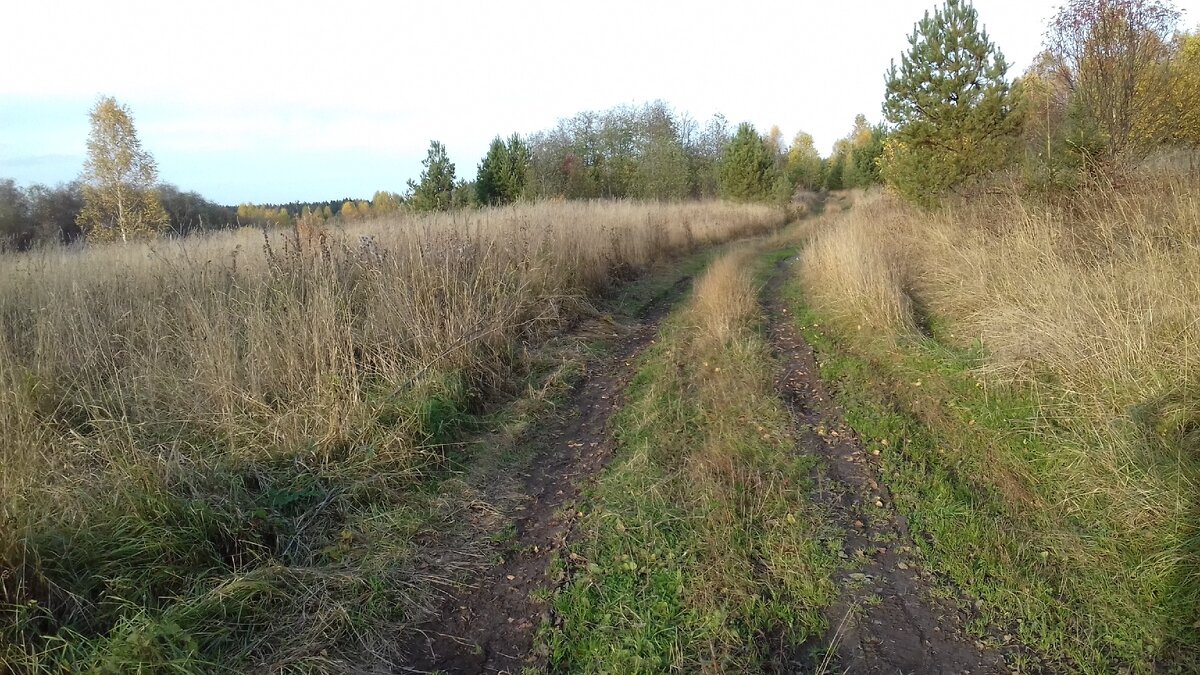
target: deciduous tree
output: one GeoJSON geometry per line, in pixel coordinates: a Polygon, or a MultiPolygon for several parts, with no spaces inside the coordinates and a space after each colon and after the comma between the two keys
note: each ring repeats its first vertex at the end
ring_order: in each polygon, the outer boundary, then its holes
{"type": "Polygon", "coordinates": [[[789,180],[794,187],[812,191],[820,190],[822,186],[822,160],[815,146],[815,142],[811,134],[804,132],[797,132],[787,153],[786,172],[789,180]]]}
{"type": "Polygon", "coordinates": [[[378,216],[383,216],[392,215],[398,212],[403,206],[403,198],[398,194],[386,191],[377,191],[373,196],[371,201],[369,207],[373,215],[378,216]]]}
{"type": "Polygon", "coordinates": [[[156,194],[157,166],[152,156],[141,147],[129,109],[111,97],[101,97],[90,112],[91,130],[87,144],[88,154],[83,173],[84,206],[77,220],[90,239],[106,240],[153,236],[168,225],[169,219],[156,194]]]}
{"type": "Polygon", "coordinates": [[[52,187],[41,185],[32,185],[26,192],[30,205],[30,217],[36,229],[38,239],[49,242],[72,243],[84,235],[77,221],[77,216],[84,204],[82,185],[77,180],[52,187]]]}
{"type": "Polygon", "coordinates": [[[1179,43],[1170,65],[1169,98],[1169,115],[1174,123],[1168,140],[1192,146],[1193,149],[1200,148],[1200,32],[1180,36],[1179,43]]]}
{"type": "Polygon", "coordinates": [[[33,228],[30,216],[29,203],[24,192],[20,189],[12,179],[2,179],[0,183],[0,251],[8,247],[23,248],[28,245],[33,236],[33,228]]]}
{"type": "Polygon", "coordinates": [[[1082,126],[1096,129],[1102,148],[1110,155],[1144,151],[1169,135],[1171,108],[1169,102],[1167,65],[1170,55],[1169,41],[1180,14],[1169,2],[1158,0],[1069,0],[1052,20],[1047,35],[1048,46],[1057,74],[1071,92],[1072,113],[1082,126]]]}

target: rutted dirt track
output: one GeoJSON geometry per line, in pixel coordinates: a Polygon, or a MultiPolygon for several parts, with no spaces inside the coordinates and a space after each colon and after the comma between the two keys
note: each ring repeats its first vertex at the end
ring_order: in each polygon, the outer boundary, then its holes
{"type": "MultiPolygon", "coordinates": [[[[794,259],[780,262],[762,297],[768,335],[779,364],[776,386],[793,417],[797,450],[823,460],[811,498],[827,512],[844,535],[843,555],[851,564],[834,578],[841,592],[828,613],[830,629],[821,644],[807,645],[790,657],[786,672],[873,673],[1007,673],[1004,655],[967,636],[962,628],[970,616],[955,603],[933,597],[934,579],[922,566],[902,516],[896,513],[875,464],[831,402],[818,375],[812,350],[801,338],[780,295],[794,259]]],[[[446,599],[437,615],[421,627],[406,647],[411,660],[399,672],[511,673],[546,669],[545,655],[534,654],[535,631],[550,617],[544,597],[553,587],[546,573],[553,552],[561,549],[575,522],[575,501],[614,453],[608,421],[619,407],[637,354],[655,338],[660,322],[691,283],[688,277],[655,301],[610,353],[599,359],[564,408],[566,413],[540,426],[535,459],[520,481],[526,501],[516,512],[512,554],[446,599]]]]}
{"type": "Polygon", "coordinates": [[[537,455],[522,482],[527,505],[515,517],[514,553],[446,600],[435,618],[419,627],[419,634],[408,646],[411,662],[400,672],[495,673],[518,673],[528,667],[544,667],[544,657],[532,653],[535,634],[549,610],[534,594],[549,587],[546,571],[553,552],[562,548],[577,513],[570,507],[590,481],[609,462],[613,449],[607,421],[618,408],[637,354],[655,339],[661,321],[692,283],[686,276],[651,304],[617,347],[591,367],[587,377],[564,407],[567,412],[539,429],[537,455]]]}
{"type": "Polygon", "coordinates": [[[965,612],[953,603],[933,599],[931,573],[921,568],[904,519],[893,510],[887,487],[878,481],[878,470],[856,436],[844,423],[821,383],[812,350],[798,333],[780,294],[795,258],[780,262],[763,295],[769,338],[780,364],[776,387],[793,414],[800,451],[821,457],[825,468],[812,499],[826,508],[844,534],[843,555],[857,564],[834,579],[841,590],[838,599],[828,611],[830,630],[823,644],[810,655],[798,655],[795,670],[860,673],[1008,673],[1003,655],[964,635],[965,612]]]}

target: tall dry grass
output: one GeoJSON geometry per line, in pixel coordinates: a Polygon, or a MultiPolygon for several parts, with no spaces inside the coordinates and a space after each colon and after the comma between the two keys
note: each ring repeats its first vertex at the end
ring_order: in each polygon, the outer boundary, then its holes
{"type": "MultiPolygon", "coordinates": [[[[964,344],[977,339],[987,355],[975,374],[985,385],[1014,384],[1033,393],[1041,410],[1036,420],[1013,420],[1017,427],[1027,427],[1054,452],[1038,457],[996,457],[1029,483],[1021,488],[1039,499],[1015,507],[1037,511],[1060,529],[1039,534],[1039,545],[1062,553],[1069,568],[1113,579],[1112,588],[1095,592],[1109,600],[1127,592],[1126,607],[1107,608],[1130,617],[1152,611],[1146,600],[1177,608],[1196,607],[1200,597],[1197,496],[1200,486],[1200,186],[1192,181],[1142,176],[1122,186],[1094,185],[1057,204],[1032,203],[1012,194],[994,195],[934,213],[918,211],[885,194],[874,195],[829,228],[805,251],[802,278],[809,300],[848,329],[903,343],[921,339],[931,320],[946,326],[939,338],[964,344]]],[[[1179,636],[1179,625],[1162,631],[1179,636]]]]}
{"type": "Polygon", "coordinates": [[[510,208],[378,221],[337,230],[247,231],[88,250],[47,250],[0,259],[0,601],[4,606],[0,658],[28,669],[99,667],[204,669],[205,658],[228,664],[334,670],[388,662],[398,626],[420,617],[434,589],[414,574],[423,553],[413,541],[422,528],[420,508],[403,498],[442,457],[437,445],[462,411],[511,385],[525,347],[577,316],[589,299],[657,260],[780,226],[782,214],[766,207],[728,204],[544,203],[510,208]]]}
{"type": "Polygon", "coordinates": [[[756,251],[748,246],[729,253],[714,261],[695,285],[691,309],[693,320],[703,335],[716,345],[714,351],[718,351],[735,336],[744,332],[746,326],[753,323],[759,312],[756,294],[746,289],[753,289],[752,266],[756,251]]]}

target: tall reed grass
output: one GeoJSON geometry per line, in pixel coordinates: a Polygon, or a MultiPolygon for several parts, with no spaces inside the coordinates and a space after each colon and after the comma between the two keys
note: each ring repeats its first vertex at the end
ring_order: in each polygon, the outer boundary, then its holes
{"type": "Polygon", "coordinates": [[[427,503],[409,498],[443,458],[439,445],[464,411],[514,387],[525,349],[580,315],[589,301],[650,264],[698,248],[781,226],[782,214],[766,207],[717,203],[651,204],[557,203],[378,221],[335,230],[244,231],[85,250],[50,249],[0,258],[0,603],[0,660],[20,670],[245,668],[325,670],[376,667],[395,657],[396,631],[421,618],[436,591],[456,570],[429,577],[430,561],[418,541],[430,527],[427,503]]]}

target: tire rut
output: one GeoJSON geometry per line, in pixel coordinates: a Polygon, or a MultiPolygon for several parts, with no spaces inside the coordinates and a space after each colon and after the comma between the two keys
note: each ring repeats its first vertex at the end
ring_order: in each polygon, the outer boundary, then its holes
{"type": "Polygon", "coordinates": [[[513,516],[513,553],[447,598],[434,618],[418,627],[406,650],[411,661],[398,672],[495,673],[517,673],[528,667],[545,668],[544,656],[533,653],[534,639],[539,626],[549,619],[549,606],[535,594],[553,588],[546,574],[552,554],[563,547],[576,519],[574,504],[588,484],[607,465],[614,448],[607,422],[620,405],[638,353],[654,340],[662,320],[690,287],[692,277],[684,277],[649,304],[615,349],[597,360],[564,407],[568,412],[543,424],[532,442],[539,446],[531,465],[521,477],[522,493],[528,497],[513,516]]]}
{"type": "Polygon", "coordinates": [[[801,671],[861,673],[1007,673],[1004,654],[967,636],[963,628],[971,615],[956,603],[935,598],[933,574],[922,567],[904,518],[894,510],[888,487],[881,482],[877,463],[842,419],[821,381],[812,349],[800,336],[780,295],[795,257],[780,262],[762,294],[769,339],[780,366],[775,385],[792,414],[801,451],[823,459],[824,471],[819,474],[812,500],[823,507],[845,535],[841,555],[853,563],[834,577],[840,595],[827,612],[830,628],[822,643],[794,656],[793,663],[801,671]]]}

